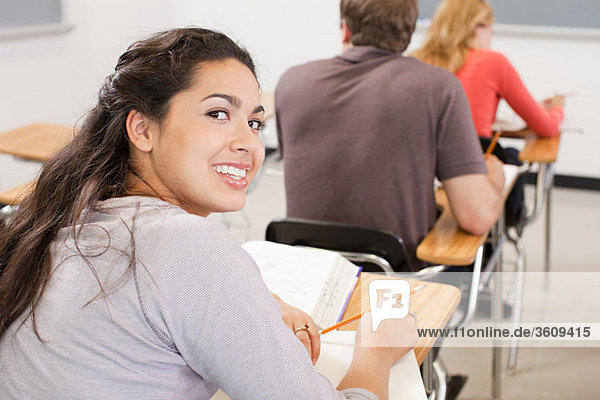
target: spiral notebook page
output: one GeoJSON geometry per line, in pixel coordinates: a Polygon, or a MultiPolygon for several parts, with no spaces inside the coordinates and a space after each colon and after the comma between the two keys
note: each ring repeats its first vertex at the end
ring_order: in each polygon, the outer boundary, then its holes
{"type": "Polygon", "coordinates": [[[318,325],[323,328],[332,325],[337,322],[343,313],[348,299],[356,283],[360,269],[335,252],[317,249],[295,247],[266,241],[250,241],[241,245],[256,261],[262,276],[269,290],[278,295],[286,302],[310,314],[318,325]]]}

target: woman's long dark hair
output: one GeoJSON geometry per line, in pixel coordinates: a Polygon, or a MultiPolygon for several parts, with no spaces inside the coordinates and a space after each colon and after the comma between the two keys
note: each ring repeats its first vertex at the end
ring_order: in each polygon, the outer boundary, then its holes
{"type": "Polygon", "coordinates": [[[174,95],[191,87],[195,73],[202,62],[235,59],[247,66],[255,76],[255,67],[248,53],[223,34],[200,28],[185,28],[163,32],[133,44],[120,57],[114,73],[107,77],[99,93],[98,103],[90,112],[72,141],[42,168],[34,191],[23,203],[0,234],[0,339],[17,318],[27,311],[32,316],[34,329],[39,338],[35,321],[36,308],[51,275],[52,261],[50,246],[60,228],[72,226],[73,231],[84,210],[93,209],[98,201],[125,195],[125,181],[129,173],[135,173],[130,166],[129,143],[125,123],[130,110],[136,110],[155,121],[162,121],[168,112],[170,100],[174,95]]]}

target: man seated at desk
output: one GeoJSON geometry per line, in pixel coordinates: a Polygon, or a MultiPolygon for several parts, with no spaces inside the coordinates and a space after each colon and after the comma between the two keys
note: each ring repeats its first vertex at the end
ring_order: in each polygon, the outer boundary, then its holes
{"type": "Polygon", "coordinates": [[[410,41],[418,15],[417,0],[341,0],[343,54],[331,59],[313,62],[292,68],[281,77],[275,93],[275,102],[280,151],[285,160],[285,180],[288,217],[353,223],[390,230],[402,237],[407,248],[412,269],[417,270],[427,265],[416,259],[416,248],[437,217],[432,184],[435,176],[441,180],[448,196],[453,213],[462,229],[475,234],[484,234],[495,223],[503,208],[501,194],[504,178],[500,162],[494,157],[484,161],[473,125],[468,103],[458,80],[448,72],[401,55],[410,41]]]}

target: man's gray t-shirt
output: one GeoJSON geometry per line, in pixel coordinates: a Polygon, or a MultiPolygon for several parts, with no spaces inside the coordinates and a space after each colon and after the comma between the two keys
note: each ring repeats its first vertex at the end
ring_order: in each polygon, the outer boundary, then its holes
{"type": "Polygon", "coordinates": [[[253,260],[232,238],[223,225],[190,214],[161,200],[143,197],[126,197],[104,201],[90,217],[75,244],[71,228],[62,229],[52,246],[53,272],[36,311],[37,326],[42,342],[33,333],[31,318],[14,322],[0,341],[0,396],[3,400],[20,399],[209,399],[220,386],[233,399],[376,399],[370,392],[358,388],[339,392],[314,369],[306,349],[282,321],[280,309],[267,289],[253,260]],[[86,255],[87,263],[79,252],[86,255]]]}
{"type": "Polygon", "coordinates": [[[275,95],[277,125],[280,149],[285,161],[285,180],[288,217],[352,223],[389,230],[403,237],[413,269],[420,269],[425,265],[416,259],[416,247],[434,223],[436,216],[433,187],[434,176],[443,180],[467,174],[487,173],[466,98],[458,80],[448,72],[399,54],[369,46],[355,46],[336,58],[313,62],[290,69],[280,78],[275,95]]]}

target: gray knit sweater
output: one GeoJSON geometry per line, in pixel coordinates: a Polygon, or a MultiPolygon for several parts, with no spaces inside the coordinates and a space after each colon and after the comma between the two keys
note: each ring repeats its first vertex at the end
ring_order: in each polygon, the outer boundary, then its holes
{"type": "Polygon", "coordinates": [[[156,199],[139,196],[106,200],[89,217],[76,244],[71,229],[62,229],[53,245],[53,273],[37,311],[37,324],[43,343],[33,333],[30,317],[19,330],[22,320],[16,321],[0,341],[0,399],[209,399],[219,387],[235,399],[376,399],[370,392],[358,388],[339,392],[323,377],[315,371],[304,347],[283,323],[278,306],[264,284],[253,260],[234,240],[222,225],[188,213],[179,208],[156,199]],[[76,245],[87,258],[81,257],[76,245]]]}

